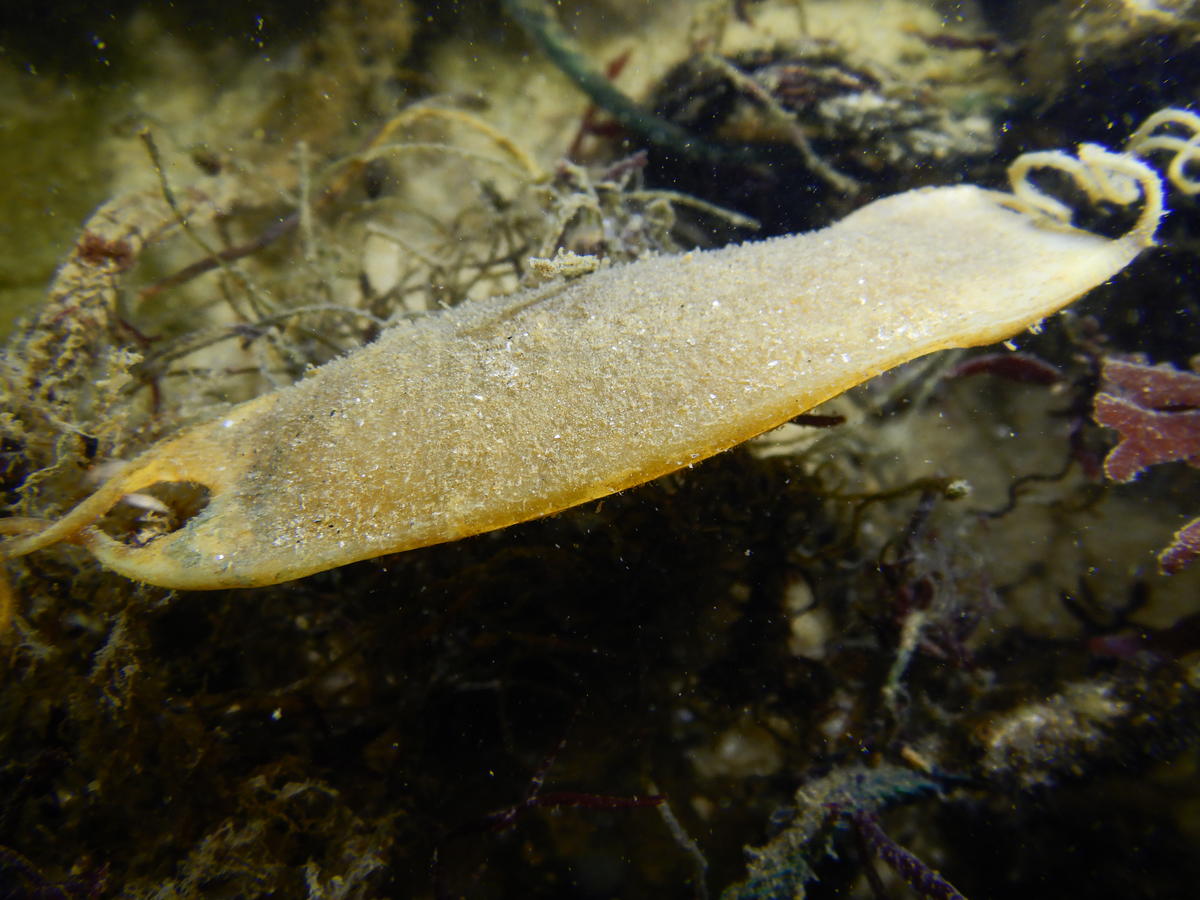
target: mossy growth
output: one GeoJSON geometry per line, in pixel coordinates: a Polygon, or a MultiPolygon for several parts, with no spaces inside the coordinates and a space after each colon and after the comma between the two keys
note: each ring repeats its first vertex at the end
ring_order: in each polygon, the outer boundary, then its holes
{"type": "MultiPolygon", "coordinates": [[[[1059,374],[1013,381],[1011,367],[947,358],[887,375],[797,425],[643,488],[515,528],[253,591],[173,594],[106,574],[69,546],[9,566],[21,605],[0,662],[0,886],[15,897],[696,897],[747,884],[746,847],[767,847],[791,826],[798,853],[778,856],[809,896],[868,896],[880,853],[857,844],[853,827],[805,818],[796,789],[848,784],[864,773],[889,789],[866,798],[888,834],[969,896],[1172,895],[1196,881],[1194,571],[1169,579],[1155,572],[1153,552],[1194,508],[1194,471],[1162,465],[1128,488],[1107,486],[1097,472],[1110,441],[1090,417],[1103,357],[1153,344],[1155,359],[1186,365],[1186,340],[1142,294],[1191,298],[1194,217],[1183,212],[1170,224],[1171,249],[1154,253],[1077,310],[1018,342],[1059,374]],[[664,794],[678,827],[655,805],[614,802],[664,794]]],[[[554,262],[558,250],[615,260],[691,245],[729,221],[646,182],[642,158],[614,154],[590,167],[549,163],[489,123],[486,108],[439,99],[408,106],[378,140],[350,128],[326,144],[296,125],[307,146],[239,133],[233,151],[181,152],[154,126],[173,205],[141,142],[131,141],[146,181],[87,218],[41,308],[5,353],[0,458],[10,513],[50,518],[90,491],[89,473],[218,408],[299,378],[307,367],[375,338],[390,320],[515,287],[529,277],[529,256],[554,262]]],[[[1033,141],[1039,130],[1026,123],[1010,142],[1033,141]]]]}

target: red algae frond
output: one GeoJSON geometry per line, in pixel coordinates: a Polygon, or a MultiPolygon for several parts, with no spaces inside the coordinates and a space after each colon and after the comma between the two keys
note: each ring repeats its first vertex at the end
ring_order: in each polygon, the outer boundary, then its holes
{"type": "MultiPolygon", "coordinates": [[[[1104,469],[1110,479],[1120,482],[1130,482],[1147,468],[1167,462],[1182,461],[1200,469],[1200,375],[1180,370],[1168,364],[1152,365],[1109,358],[1103,365],[1101,392],[1095,396],[1094,417],[1099,424],[1116,430],[1121,438],[1105,460],[1104,469]]],[[[1174,574],[1191,565],[1200,554],[1200,517],[1182,527],[1159,556],[1160,569],[1167,574],[1174,574]]]]}

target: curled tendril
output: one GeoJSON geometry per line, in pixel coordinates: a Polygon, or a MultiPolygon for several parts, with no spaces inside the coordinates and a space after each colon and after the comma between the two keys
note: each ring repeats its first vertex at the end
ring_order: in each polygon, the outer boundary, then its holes
{"type": "Polygon", "coordinates": [[[1200,133],[1200,115],[1178,108],[1170,107],[1162,109],[1148,117],[1130,137],[1126,144],[1126,151],[1143,156],[1148,149],[1157,149],[1163,147],[1175,149],[1187,143],[1189,139],[1200,133]],[[1188,132],[1187,137],[1158,133],[1164,126],[1180,128],[1188,132]]]}
{"type": "Polygon", "coordinates": [[[1046,217],[1061,225],[1069,225],[1073,210],[1066,204],[1052,197],[1036,186],[1029,177],[1032,172],[1041,169],[1050,169],[1064,173],[1081,186],[1086,186],[1090,181],[1087,170],[1081,161],[1063,151],[1053,150],[1024,153],[1010,164],[1008,172],[1012,193],[1019,207],[1028,212],[1046,217]]]}
{"type": "Polygon", "coordinates": [[[1132,135],[1126,145],[1127,152],[1142,156],[1158,151],[1167,151],[1173,155],[1166,171],[1167,177],[1176,188],[1190,196],[1200,193],[1200,179],[1189,176],[1186,170],[1191,162],[1200,162],[1200,115],[1182,109],[1168,108],[1153,114],[1132,135]],[[1183,130],[1185,135],[1172,134],[1169,130],[1183,130]]]}
{"type": "Polygon", "coordinates": [[[1085,193],[1091,202],[1107,202],[1127,207],[1142,200],[1143,208],[1129,235],[1145,246],[1153,245],[1155,232],[1164,212],[1164,191],[1161,175],[1143,159],[1154,153],[1165,152],[1171,155],[1163,173],[1173,187],[1190,196],[1200,194],[1200,176],[1194,177],[1187,170],[1192,165],[1200,166],[1200,115],[1179,108],[1166,108],[1150,116],[1127,141],[1123,152],[1114,152],[1095,144],[1081,144],[1075,157],[1064,151],[1043,151],[1028,153],[1017,158],[1009,168],[1013,207],[1062,227],[1070,227],[1072,210],[1067,204],[1049,195],[1030,180],[1032,171],[1048,169],[1064,173],[1085,193]]]}
{"type": "Polygon", "coordinates": [[[1017,158],[1009,168],[1010,183],[1016,206],[1026,212],[1046,218],[1063,227],[1070,227],[1072,212],[1071,207],[1046,193],[1029,179],[1030,173],[1040,169],[1049,169],[1064,173],[1085,193],[1091,202],[1108,202],[1127,207],[1142,199],[1144,207],[1129,234],[1145,246],[1153,245],[1155,232],[1164,212],[1163,186],[1159,175],[1152,167],[1129,152],[1117,153],[1095,144],[1081,144],[1075,157],[1064,151],[1043,151],[1027,153],[1017,158]]]}

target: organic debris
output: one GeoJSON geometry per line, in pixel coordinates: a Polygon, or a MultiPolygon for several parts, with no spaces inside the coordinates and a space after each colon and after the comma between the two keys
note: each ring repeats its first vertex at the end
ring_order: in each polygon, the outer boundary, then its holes
{"type": "Polygon", "coordinates": [[[886,836],[876,815],[884,808],[940,789],[938,780],[901,766],[883,765],[873,768],[850,764],[800,786],[795,795],[795,809],[787,812],[789,820],[780,833],[763,847],[747,848],[749,876],[745,882],[730,887],[722,896],[722,900],[774,900],[778,898],[804,898],[806,884],[816,879],[814,868],[827,855],[836,855],[832,838],[834,832],[852,827],[864,846],[897,871],[925,897],[962,900],[961,895],[935,872],[886,836]]]}
{"type": "MultiPolygon", "coordinates": [[[[1151,466],[1155,503],[1097,483],[1104,431],[1090,421],[1102,356],[1143,348],[1166,360],[1193,354],[1197,218],[1189,197],[1174,192],[1157,250],[1011,351],[943,356],[881,376],[801,419],[759,441],[630,491],[499,532],[356,564],[269,589],[169,593],[108,574],[70,544],[9,563],[18,603],[0,658],[0,897],[84,900],[489,898],[728,897],[1128,898],[1188,896],[1200,879],[1195,822],[1200,616],[1193,569],[1172,579],[1145,571],[1142,537],[1175,506],[1195,509],[1192,470],[1157,463],[1192,460],[1176,431],[1200,406],[1172,392],[1192,374],[1150,365],[1149,388],[1104,384],[1128,423],[1126,469],[1151,466]]],[[[33,529],[90,493],[111,467],[191,422],[277,388],[427,312],[661,253],[746,240],[746,223],[695,197],[732,198],[767,224],[839,217],[888,185],[999,183],[1003,161],[1027,150],[1116,140],[1171,93],[1192,98],[1196,52],[1138,38],[1080,70],[1033,95],[1018,84],[1022,59],[1049,52],[1021,3],[958,4],[953,22],[926,0],[444,3],[324,0],[308,31],[284,35],[269,0],[259,22],[226,22],[236,41],[174,40],[140,7],[88,26],[151,74],[103,69],[104,111],[15,154],[55,156],[56,170],[107,159],[121,178],[88,175],[104,204],[57,253],[67,261],[4,355],[0,471],[11,532],[33,529]],[[627,99],[585,117],[586,139],[564,163],[587,102],[503,9],[547,12],[627,99]],[[655,142],[654,86],[686,67],[675,122],[753,163],[732,165],[655,142]],[[982,156],[923,152],[976,117],[1005,150],[982,156]],[[853,197],[804,163],[793,125],[828,166],[861,182],[853,197]],[[723,34],[692,27],[712,12],[725,18],[723,34]]],[[[145,491],[104,527],[148,541],[191,501],[145,491]]],[[[1182,116],[1152,138],[1190,171],[1194,147],[1182,116]]],[[[1036,171],[1033,185],[1078,206],[1052,172],[1036,171]]],[[[1149,4],[1071,1],[1055,8],[1153,10],[1149,4]]],[[[1178,552],[1197,555],[1186,528],[1178,552]]],[[[42,77],[22,69],[5,86],[42,77]]]]}

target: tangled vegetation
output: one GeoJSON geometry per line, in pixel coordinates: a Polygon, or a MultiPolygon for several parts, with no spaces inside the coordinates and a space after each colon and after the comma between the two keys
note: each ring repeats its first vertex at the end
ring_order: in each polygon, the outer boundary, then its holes
{"type": "MultiPolygon", "coordinates": [[[[883,897],[1181,896],[1197,881],[1195,743],[1200,684],[1196,566],[1184,571],[1196,493],[1195,458],[1190,360],[1200,337],[1194,204],[1178,196],[1159,248],[1073,311],[1007,349],[941,356],[889,374],[752,444],[616,497],[513,528],[257,590],[175,594],[107,574],[69,545],[11,564],[16,611],[0,660],[0,897],[883,897]]],[[[559,120],[559,143],[539,148],[506,117],[528,110],[506,80],[485,96],[462,90],[455,67],[472,47],[486,66],[493,25],[434,4],[371,3],[369,28],[348,3],[332,0],[292,47],[296,67],[269,70],[273,93],[234,91],[223,138],[185,141],[186,123],[143,117],[121,143],[135,179],[87,218],[40,305],[9,338],[1,367],[0,470],[9,517],[52,518],[85,496],[105,470],[185,424],[300,377],[310,367],[369,341],[395,320],[615,261],[748,237],[754,224],[821,220],[805,199],[835,191],[830,172],[854,175],[859,203],[880,191],[964,178],[998,185],[1007,148],[1066,145],[1131,125],[1193,85],[1191,24],[1136,22],[1159,49],[1107,38],[1115,11],[1087,40],[1089,66],[1120,68],[1137,90],[1106,95],[1107,120],[1094,116],[1103,82],[1088,73],[1040,72],[1034,97],[1016,87],[1037,59],[1027,16],[944,26],[920,3],[904,7],[914,28],[893,38],[929,77],[899,76],[864,47],[781,56],[781,2],[700,4],[687,17],[696,52],[661,61],[660,84],[621,93],[690,132],[696,107],[676,103],[688,90],[727,113],[712,141],[753,134],[752,158],[686,157],[556,81],[561,99],[527,127],[559,120]],[[955,154],[908,173],[888,148],[970,113],[1002,151],[955,154]],[[817,127],[789,107],[805,84],[822,93],[833,83],[891,102],[906,127],[846,129],[857,100],[833,103],[844,117],[817,127]],[[899,82],[918,81],[929,104],[914,112],[899,82]],[[1078,116],[1038,113],[1078,95],[1078,116]],[[875,155],[854,147],[882,133],[875,155]],[[792,92],[764,104],[772,83],[792,92]]],[[[604,6],[637,64],[650,54],[637,9],[604,6]]],[[[506,19],[499,58],[540,60],[538,46],[506,19]]],[[[571,27],[598,72],[613,61],[571,27]]],[[[550,65],[514,79],[535,96],[550,65]]],[[[827,5],[809,2],[808,28],[819,30],[827,5]]],[[[1118,5],[1078,4],[1079,22],[1118,5]]]]}

